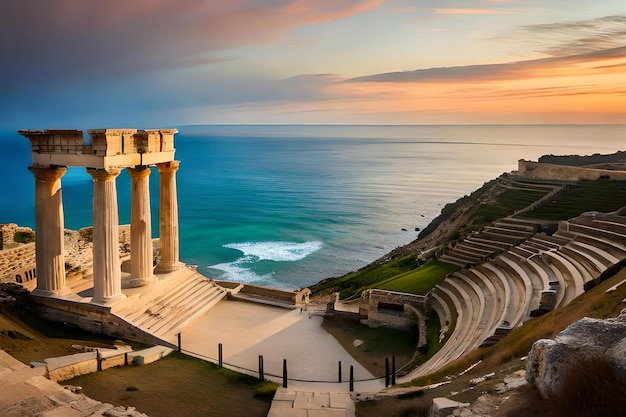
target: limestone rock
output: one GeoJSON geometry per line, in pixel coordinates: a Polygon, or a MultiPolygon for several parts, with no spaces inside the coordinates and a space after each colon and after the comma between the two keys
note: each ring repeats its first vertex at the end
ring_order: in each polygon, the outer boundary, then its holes
{"type": "Polygon", "coordinates": [[[526,379],[535,385],[544,398],[552,398],[558,393],[569,371],[576,368],[580,358],[590,358],[595,357],[607,359],[619,380],[626,378],[626,309],[621,312],[620,317],[604,320],[593,319],[586,317],[572,324],[556,336],[555,340],[547,339],[540,339],[534,343],[527,360],[526,379]]]}
{"type": "Polygon", "coordinates": [[[449,399],[445,397],[438,397],[433,399],[433,403],[430,410],[430,417],[446,417],[452,415],[455,410],[466,407],[469,407],[470,403],[462,403],[449,399]]]}

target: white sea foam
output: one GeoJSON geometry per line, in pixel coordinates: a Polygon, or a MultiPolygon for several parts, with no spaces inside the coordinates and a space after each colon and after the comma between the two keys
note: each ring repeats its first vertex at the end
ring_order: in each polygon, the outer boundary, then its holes
{"type": "Polygon", "coordinates": [[[274,274],[274,273],[259,275],[244,265],[250,264],[251,260],[249,257],[243,257],[229,263],[223,263],[210,266],[209,268],[219,270],[223,272],[223,275],[219,278],[226,280],[246,283],[263,282],[267,282],[271,280],[274,274]]]}
{"type": "Polygon", "coordinates": [[[287,261],[298,261],[319,250],[323,246],[322,242],[316,241],[312,241],[300,243],[281,241],[269,241],[267,242],[253,242],[235,243],[223,245],[224,247],[238,250],[244,253],[244,257],[253,257],[259,260],[269,260],[278,262],[287,261]]]}
{"type": "Polygon", "coordinates": [[[274,273],[262,274],[257,273],[252,269],[257,262],[266,260],[278,262],[293,262],[298,261],[319,250],[322,246],[322,242],[314,241],[300,243],[280,241],[268,241],[264,242],[249,242],[226,244],[224,247],[238,250],[242,252],[243,256],[231,262],[218,264],[210,266],[209,268],[219,270],[223,272],[221,279],[247,283],[270,283],[273,281],[274,273]]]}

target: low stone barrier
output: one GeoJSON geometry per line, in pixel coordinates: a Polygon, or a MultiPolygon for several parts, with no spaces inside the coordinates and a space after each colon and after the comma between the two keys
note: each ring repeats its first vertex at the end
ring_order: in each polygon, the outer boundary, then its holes
{"type": "Polygon", "coordinates": [[[133,351],[129,348],[113,349],[95,349],[91,351],[60,357],[45,359],[46,373],[49,379],[57,382],[64,381],[83,375],[119,366],[133,365],[142,365],[154,362],[170,354],[174,350],[164,346],[154,346],[149,348],[138,351],[133,351]]]}

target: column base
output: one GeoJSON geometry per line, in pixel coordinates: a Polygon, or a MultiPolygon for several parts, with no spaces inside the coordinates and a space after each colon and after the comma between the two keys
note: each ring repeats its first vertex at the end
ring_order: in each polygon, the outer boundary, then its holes
{"type": "Polygon", "coordinates": [[[178,270],[184,266],[183,262],[178,262],[172,265],[166,265],[158,264],[153,272],[158,273],[165,273],[172,272],[178,270]]]}
{"type": "Polygon", "coordinates": [[[109,297],[97,297],[92,298],[92,303],[94,304],[105,305],[109,305],[125,299],[126,297],[127,296],[122,293],[120,293],[120,294],[109,297]]]}
{"type": "Polygon", "coordinates": [[[53,291],[38,289],[34,289],[31,293],[31,295],[39,296],[44,297],[57,297],[66,295],[71,293],[70,289],[66,287],[63,287],[65,288],[59,290],[53,291]]]}
{"type": "Polygon", "coordinates": [[[124,286],[127,288],[132,288],[144,286],[153,284],[157,282],[159,280],[154,276],[149,276],[151,277],[125,279],[124,282],[124,286]]]}

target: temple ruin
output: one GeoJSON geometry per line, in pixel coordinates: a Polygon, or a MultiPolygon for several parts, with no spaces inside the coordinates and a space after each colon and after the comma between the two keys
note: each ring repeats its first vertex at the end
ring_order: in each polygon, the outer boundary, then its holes
{"type": "Polygon", "coordinates": [[[161,272],[169,272],[179,268],[178,208],[176,186],[176,174],[180,162],[175,160],[174,136],[177,129],[88,129],[91,141],[85,142],[81,130],[19,130],[20,134],[28,138],[31,144],[32,164],[29,168],[35,177],[36,253],[37,286],[34,293],[42,296],[61,295],[67,293],[64,254],[64,221],[61,180],[68,167],[85,167],[93,180],[93,294],[92,303],[106,305],[123,299],[121,266],[118,251],[118,209],[116,179],[123,169],[127,170],[131,179],[131,258],[130,279],[123,284],[127,287],[137,287],[154,283],[149,182],[150,166],[156,166],[159,174],[160,194],[159,232],[160,238],[160,261],[155,270],[161,272]]]}

